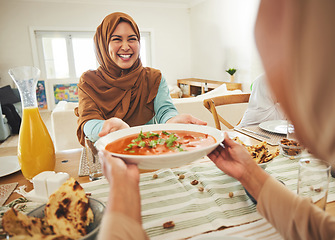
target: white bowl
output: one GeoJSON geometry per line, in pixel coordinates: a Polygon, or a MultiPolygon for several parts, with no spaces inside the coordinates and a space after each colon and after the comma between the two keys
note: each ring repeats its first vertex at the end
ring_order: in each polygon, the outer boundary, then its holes
{"type": "Polygon", "coordinates": [[[135,134],[139,134],[142,129],[143,132],[152,131],[162,131],[185,130],[209,134],[216,139],[216,143],[206,147],[200,149],[189,151],[175,153],[171,154],[155,155],[132,155],[113,153],[112,152],[113,156],[119,157],[128,163],[133,163],[138,164],[138,167],[142,169],[154,169],[167,168],[178,167],[199,159],[205,156],[215,149],[224,138],[223,132],[217,129],[212,127],[196,125],[192,124],[155,124],[151,125],[143,125],[135,127],[128,128],[113,132],[101,138],[94,144],[98,150],[105,150],[106,145],[120,138],[130,135],[135,134]]]}
{"type": "Polygon", "coordinates": [[[258,164],[262,169],[266,169],[267,165],[272,162],[274,158],[272,158],[272,159],[266,162],[262,163],[258,163],[258,164]]]}
{"type": "MultiPolygon", "coordinates": [[[[94,218],[93,223],[91,223],[88,227],[88,234],[79,239],[82,240],[91,240],[96,239],[97,235],[99,231],[101,220],[102,219],[105,207],[104,203],[103,203],[98,200],[93,198],[89,198],[89,204],[93,212],[94,218]]],[[[31,211],[26,215],[39,218],[43,218],[45,215],[44,211],[45,209],[45,205],[47,204],[44,204],[31,211]]]]}

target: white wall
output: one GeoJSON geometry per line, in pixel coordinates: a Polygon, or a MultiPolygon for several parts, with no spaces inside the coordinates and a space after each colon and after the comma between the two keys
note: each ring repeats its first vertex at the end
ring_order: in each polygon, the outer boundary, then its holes
{"type": "Polygon", "coordinates": [[[174,4],[167,5],[151,3],[133,4],[129,5],[121,1],[117,4],[114,0],[112,4],[103,4],[77,3],[62,1],[58,2],[37,0],[0,0],[0,87],[9,84],[14,85],[7,72],[10,67],[25,65],[34,65],[34,62],[29,33],[29,27],[34,27],[81,30],[85,29],[94,31],[105,16],[114,11],[122,11],[131,15],[142,29],[152,29],[154,34],[153,45],[153,53],[154,67],[160,69],[170,85],[175,85],[177,79],[193,77],[225,81],[229,81],[229,75],[224,70],[233,67],[237,69],[235,81],[243,83],[243,90],[249,91],[250,84],[263,70],[255,47],[253,34],[254,26],[259,0],[208,0],[198,1],[189,9],[185,6],[174,4]]]}
{"type": "Polygon", "coordinates": [[[8,73],[8,69],[12,67],[26,65],[34,65],[29,32],[29,27],[47,27],[67,30],[72,29],[74,30],[79,29],[95,30],[105,16],[115,11],[120,11],[125,12],[132,16],[139,26],[140,29],[149,29],[153,30],[154,37],[153,41],[154,47],[154,67],[160,69],[170,84],[176,84],[177,78],[185,78],[191,76],[190,67],[190,48],[189,41],[190,37],[189,26],[190,26],[188,9],[179,5],[137,4],[127,5],[121,2],[117,4],[95,4],[62,3],[35,1],[0,0],[0,87],[9,84],[15,86],[8,73]]]}
{"type": "Polygon", "coordinates": [[[229,81],[230,75],[224,71],[230,68],[237,68],[235,81],[243,83],[243,91],[250,91],[250,84],[263,70],[256,48],[254,40],[254,25],[259,4],[259,0],[207,0],[195,6],[191,10],[190,18],[191,24],[191,55],[192,63],[191,70],[193,77],[224,81],[229,81]]]}

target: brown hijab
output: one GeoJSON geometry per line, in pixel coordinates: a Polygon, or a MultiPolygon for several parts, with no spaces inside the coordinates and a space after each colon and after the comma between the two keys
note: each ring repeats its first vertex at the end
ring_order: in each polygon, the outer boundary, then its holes
{"type": "Polygon", "coordinates": [[[159,86],[161,78],[161,72],[155,69],[143,67],[139,57],[130,69],[122,69],[115,64],[108,53],[108,45],[111,36],[120,21],[125,21],[129,23],[140,41],[140,35],[138,27],[134,20],[128,15],[120,12],[116,12],[107,16],[97,28],[94,39],[96,54],[97,59],[100,65],[97,70],[85,72],[81,77],[78,86],[78,95],[79,99],[78,116],[79,116],[77,134],[79,142],[84,146],[84,134],[83,129],[84,125],[88,120],[95,119],[106,120],[113,117],[118,117],[127,123],[131,126],[141,125],[147,123],[154,115],[154,102],[159,86]]]}
{"type": "Polygon", "coordinates": [[[294,123],[298,139],[316,156],[328,162],[335,168],[335,66],[335,29],[333,25],[335,21],[335,0],[323,0],[319,1],[311,0],[285,0],[281,1],[273,0],[261,0],[255,31],[257,44],[271,88],[279,101],[289,119],[294,123]]]}

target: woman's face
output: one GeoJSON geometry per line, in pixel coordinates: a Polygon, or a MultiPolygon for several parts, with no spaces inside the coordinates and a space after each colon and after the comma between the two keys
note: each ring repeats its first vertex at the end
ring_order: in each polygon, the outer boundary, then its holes
{"type": "Polygon", "coordinates": [[[122,69],[129,69],[135,62],[139,56],[140,46],[138,38],[133,30],[131,26],[128,22],[120,22],[112,34],[108,47],[109,54],[112,60],[122,69]]]}

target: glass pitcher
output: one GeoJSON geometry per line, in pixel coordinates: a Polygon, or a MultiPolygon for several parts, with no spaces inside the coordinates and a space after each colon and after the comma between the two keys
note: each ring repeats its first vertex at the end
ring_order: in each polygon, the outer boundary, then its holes
{"type": "Polygon", "coordinates": [[[9,69],[9,74],[17,86],[20,93],[23,111],[22,116],[22,120],[19,134],[18,151],[18,158],[21,168],[22,173],[26,179],[31,180],[36,175],[44,171],[53,171],[55,167],[55,152],[53,143],[48,131],[40,115],[37,103],[36,92],[36,87],[38,79],[40,75],[40,71],[38,68],[29,66],[23,66],[9,69]]]}

